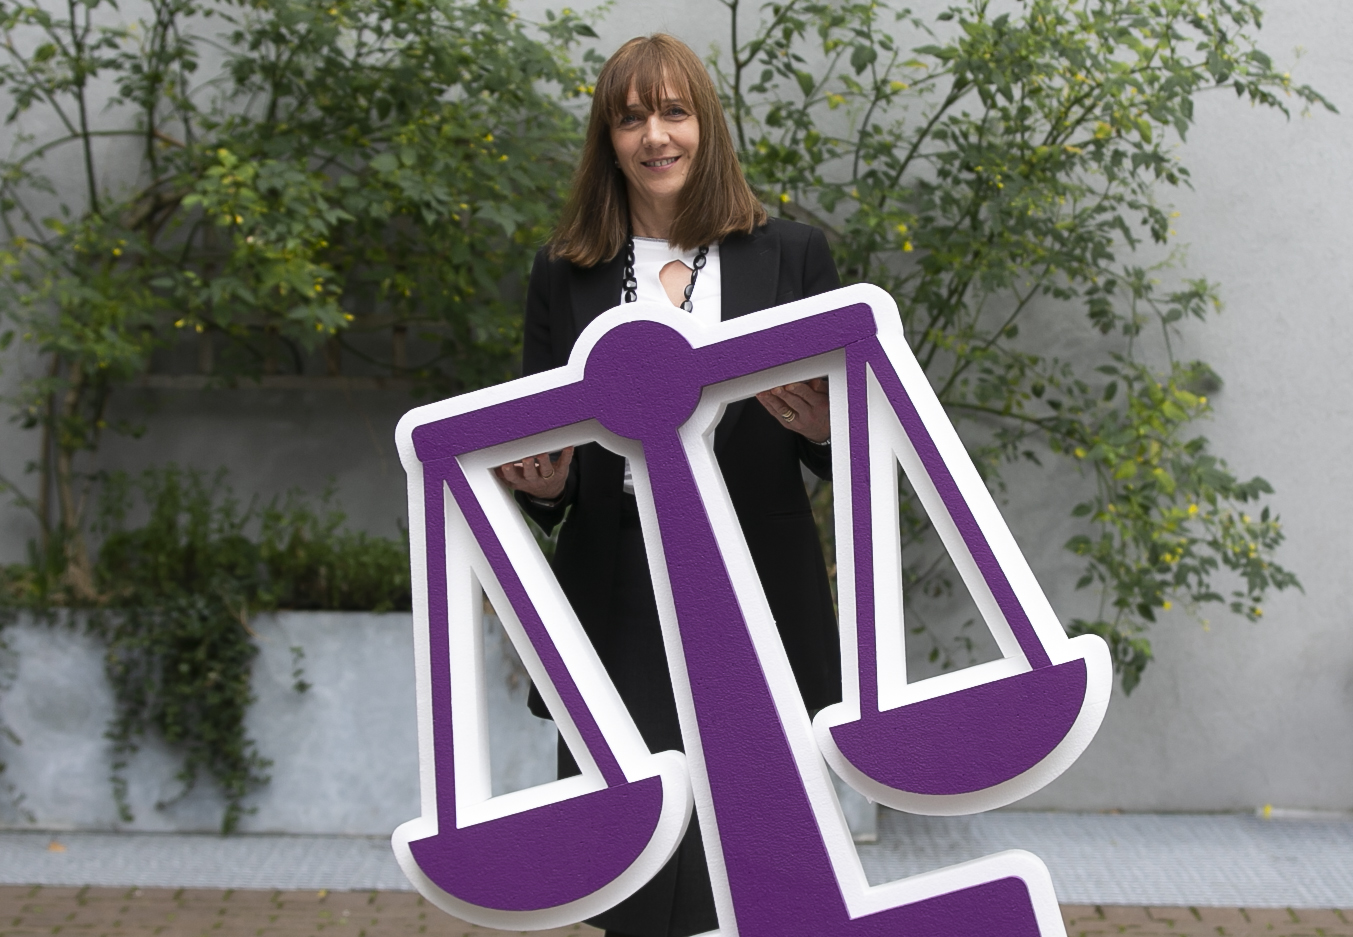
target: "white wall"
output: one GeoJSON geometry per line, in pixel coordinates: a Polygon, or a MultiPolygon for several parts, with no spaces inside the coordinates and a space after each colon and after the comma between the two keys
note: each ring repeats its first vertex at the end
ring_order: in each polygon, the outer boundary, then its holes
{"type": "MultiPolygon", "coordinates": [[[[1182,615],[1164,618],[1152,632],[1157,658],[1132,698],[1116,698],[1100,736],[1071,772],[1022,806],[1076,809],[1175,810],[1243,809],[1266,803],[1289,807],[1353,809],[1353,649],[1346,568],[1353,551],[1348,514],[1353,506],[1353,393],[1345,349],[1352,348],[1353,242],[1353,123],[1323,112],[1291,119],[1249,108],[1227,93],[1203,97],[1197,126],[1180,153],[1193,171],[1195,191],[1167,193],[1182,213],[1176,228],[1189,249],[1187,274],[1221,282],[1227,311],[1204,327],[1187,328],[1187,353],[1211,362],[1226,380],[1207,434],[1240,475],[1262,474],[1274,484],[1288,539],[1280,559],[1301,575],[1307,591],[1276,597],[1257,625],[1214,612],[1209,629],[1182,615]]],[[[389,441],[406,399],[396,393],[156,392],[160,411],[146,440],[109,445],[103,460],[110,466],[176,460],[207,468],[231,465],[238,488],[276,491],[336,474],[344,502],[359,523],[388,533],[403,504],[403,481],[389,441]]],[[[1353,5],[1336,0],[1272,4],[1262,43],[1299,81],[1312,83],[1346,110],[1353,109],[1353,5]]],[[[1032,474],[1010,497],[1010,523],[1059,611],[1068,619],[1084,611],[1085,594],[1072,594],[1077,565],[1060,548],[1070,533],[1061,516],[1065,478],[1032,474]]],[[[726,12],[716,0],[679,4],[619,3],[599,25],[603,52],[632,35],[665,28],[702,50],[726,39],[726,12]]],[[[31,453],[32,434],[0,427],[0,468],[13,473],[31,453]]],[[[19,558],[31,529],[10,509],[0,516],[0,558],[19,558]]],[[[519,3],[525,16],[536,15],[544,2],[519,3]]]]}

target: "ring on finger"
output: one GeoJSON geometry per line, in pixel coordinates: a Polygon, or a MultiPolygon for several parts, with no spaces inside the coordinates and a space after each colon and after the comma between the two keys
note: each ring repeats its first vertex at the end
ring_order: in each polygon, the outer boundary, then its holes
{"type": "Polygon", "coordinates": [[[793,422],[797,414],[791,409],[786,409],[781,415],[782,419],[787,423],[793,422]]]}
{"type": "Polygon", "coordinates": [[[540,477],[543,479],[549,479],[555,476],[555,470],[552,469],[549,474],[542,474],[540,477]]]}

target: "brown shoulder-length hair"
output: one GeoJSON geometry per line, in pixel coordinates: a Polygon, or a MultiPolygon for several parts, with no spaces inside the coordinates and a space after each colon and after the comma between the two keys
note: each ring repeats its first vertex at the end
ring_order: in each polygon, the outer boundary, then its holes
{"type": "Polygon", "coordinates": [[[715,242],[734,232],[748,233],[766,221],[766,212],[744,178],[715,88],[701,60],[686,44],[669,35],[660,33],[627,41],[604,65],[597,81],[583,151],[561,219],[550,240],[550,257],[563,258],[585,268],[612,258],[623,246],[629,233],[629,210],[625,177],[616,164],[610,131],[627,111],[628,90],[633,87],[649,112],[659,110],[664,86],[690,103],[699,128],[699,143],[686,182],[681,191],[669,242],[683,251],[715,242]]]}

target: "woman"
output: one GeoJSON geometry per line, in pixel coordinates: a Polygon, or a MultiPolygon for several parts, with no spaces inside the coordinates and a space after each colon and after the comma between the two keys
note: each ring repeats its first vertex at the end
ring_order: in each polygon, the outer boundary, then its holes
{"type": "MultiPolygon", "coordinates": [[[[528,374],[564,365],[581,330],[599,314],[627,300],[665,301],[714,323],[837,288],[839,280],[823,234],[812,227],[768,218],[742,175],[714,86],[697,56],[679,40],[660,34],[631,40],[611,57],[598,78],[583,154],[561,224],[533,266],[527,302],[523,370],[528,374]]],[[[595,443],[503,466],[497,471],[533,519],[550,531],[564,519],[552,568],[651,751],[683,748],[627,461],[595,443]]],[[[840,699],[839,646],[826,571],[799,464],[826,478],[830,469],[830,430],[825,383],[815,381],[775,388],[728,406],[715,434],[714,450],[806,704],[811,712],[840,699]]],[[[718,927],[697,823],[685,839],[665,869],[634,896],[592,921],[614,937],[682,937],[718,927]]],[[[560,777],[578,772],[563,743],[559,747],[560,777]]],[[[540,697],[532,690],[531,711],[549,718],[540,697]]]]}

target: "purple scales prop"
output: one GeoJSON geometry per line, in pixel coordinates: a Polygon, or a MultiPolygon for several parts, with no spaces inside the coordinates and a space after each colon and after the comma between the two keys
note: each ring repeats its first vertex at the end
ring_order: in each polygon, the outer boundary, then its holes
{"type": "Polygon", "coordinates": [[[892,935],[1046,937],[1063,933],[1049,876],[1037,857],[1016,850],[876,888],[866,885],[823,765],[877,801],[918,812],[963,813],[998,807],[1043,786],[1079,756],[1103,718],[1110,676],[1107,648],[1097,638],[1066,639],[904,341],[890,297],[860,285],[704,329],[674,311],[644,303],[609,312],[587,328],[568,367],[414,411],[400,425],[401,450],[410,478],[423,712],[424,816],[394,834],[401,865],[424,894],[450,912],[489,926],[543,928],[595,914],[637,890],[670,856],[686,824],[693,789],[725,937],[892,935]],[[832,378],[846,699],[809,723],[711,455],[710,438],[723,404],[758,388],[826,373],[832,378]],[[560,593],[544,584],[540,558],[523,555],[524,527],[487,467],[532,452],[595,439],[632,457],[687,754],[636,752],[636,734],[560,593]],[[458,786],[457,733],[466,704],[454,690],[457,597],[447,573],[468,548],[496,588],[526,661],[587,775],[507,797],[465,796],[458,786]],[[966,578],[1007,654],[1005,660],[905,688],[941,687],[894,706],[881,699],[890,665],[880,649],[880,630],[901,627],[900,610],[875,608],[880,545],[897,530],[879,529],[870,454],[886,444],[897,451],[966,578]],[[888,405],[871,413],[870,387],[888,405]]]}

